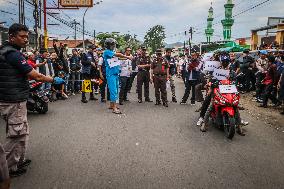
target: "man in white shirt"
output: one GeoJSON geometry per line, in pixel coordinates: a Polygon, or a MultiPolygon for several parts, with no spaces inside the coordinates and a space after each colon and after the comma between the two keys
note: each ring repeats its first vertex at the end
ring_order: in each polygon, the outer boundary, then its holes
{"type": "MultiPolygon", "coordinates": [[[[120,87],[119,100],[119,104],[122,106],[124,101],[128,101],[127,96],[130,79],[131,74],[132,70],[132,61],[128,59],[124,59],[126,60],[121,60],[121,65],[120,82],[120,87]]],[[[131,48],[127,47],[125,50],[125,54],[126,56],[130,56],[131,54],[131,48]]]]}

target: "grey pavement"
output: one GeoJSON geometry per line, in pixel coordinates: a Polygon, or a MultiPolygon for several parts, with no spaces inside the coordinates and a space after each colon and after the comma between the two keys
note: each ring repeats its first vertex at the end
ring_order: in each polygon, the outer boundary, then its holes
{"type": "MultiPolygon", "coordinates": [[[[246,128],[246,136],[242,137],[237,135],[231,140],[226,139],[223,132],[213,127],[206,133],[201,133],[195,125],[199,115],[195,111],[199,106],[182,105],[170,103],[169,108],[157,107],[152,103],[138,104],[136,95],[133,90],[130,96],[130,102],[121,107],[124,114],[120,116],[112,114],[105,105],[98,102],[90,102],[84,105],[80,101],[80,95],[74,96],[69,100],[50,103],[50,111],[45,115],[29,114],[29,121],[31,129],[29,147],[27,157],[33,160],[25,175],[12,180],[12,189],[191,189],[209,189],[213,188],[220,189],[255,189],[277,189],[284,188],[284,134],[273,129],[256,120],[243,110],[241,113],[242,117],[251,123],[246,128]]],[[[183,92],[183,82],[177,81],[177,96],[181,99],[183,92]]],[[[0,136],[3,143],[5,134],[5,123],[1,120],[0,136]]],[[[154,101],[153,90],[151,96],[154,101]]],[[[170,92],[168,98],[171,98],[170,92]]]]}

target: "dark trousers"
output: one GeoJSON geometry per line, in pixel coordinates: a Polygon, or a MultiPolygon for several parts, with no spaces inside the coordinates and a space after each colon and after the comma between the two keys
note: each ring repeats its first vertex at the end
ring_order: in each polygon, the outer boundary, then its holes
{"type": "Polygon", "coordinates": [[[155,93],[156,101],[159,102],[160,102],[161,98],[163,103],[167,103],[167,89],[166,91],[167,85],[166,87],[167,80],[166,75],[164,76],[154,76],[153,81],[154,81],[155,93]]]}
{"type": "Polygon", "coordinates": [[[120,86],[119,101],[121,102],[127,100],[128,86],[129,88],[130,77],[122,76],[120,78],[120,86]]]}
{"type": "Polygon", "coordinates": [[[244,89],[244,90],[248,92],[252,90],[255,90],[256,78],[254,73],[252,72],[254,71],[249,70],[248,69],[245,73],[244,89]]]}
{"type": "Polygon", "coordinates": [[[138,95],[138,99],[141,100],[142,100],[142,87],[144,84],[144,95],[145,99],[149,99],[149,89],[150,75],[149,71],[145,71],[143,70],[144,71],[139,71],[137,75],[137,83],[138,95]]]}
{"type": "Polygon", "coordinates": [[[269,99],[275,104],[277,104],[278,100],[276,97],[275,92],[275,86],[274,88],[273,84],[269,84],[271,85],[266,85],[265,88],[263,98],[263,105],[267,105],[269,99]]]}
{"type": "Polygon", "coordinates": [[[204,89],[204,87],[203,83],[200,83],[196,85],[195,88],[196,100],[200,102],[204,101],[204,98],[202,93],[202,89],[204,89]]]}
{"type": "Polygon", "coordinates": [[[184,85],[186,82],[186,71],[185,70],[181,70],[181,74],[182,80],[184,81],[184,85]]]}
{"type": "MultiPolygon", "coordinates": [[[[136,75],[137,77],[138,72],[132,72],[131,77],[130,75],[130,79],[128,85],[128,92],[130,92],[133,85],[133,83],[135,79],[136,75]]],[[[137,86],[136,87],[137,89],[137,86]]]]}
{"type": "Polygon", "coordinates": [[[256,97],[259,98],[260,98],[263,92],[265,87],[262,83],[263,78],[264,80],[265,74],[259,72],[256,76],[256,97]]]}
{"type": "Polygon", "coordinates": [[[205,113],[206,115],[207,110],[209,107],[211,102],[212,94],[208,94],[210,95],[207,95],[203,103],[201,108],[200,117],[205,118],[205,113]]]}
{"type": "Polygon", "coordinates": [[[70,89],[72,93],[80,91],[80,80],[79,82],[80,78],[80,72],[71,72],[70,75],[69,81],[70,89]]]}
{"type": "Polygon", "coordinates": [[[107,100],[111,99],[110,98],[110,95],[109,90],[107,86],[107,81],[105,76],[104,75],[105,80],[103,80],[103,82],[100,86],[101,100],[105,100],[106,96],[106,87],[107,89],[107,100]]]}
{"type": "MultiPolygon", "coordinates": [[[[91,80],[92,78],[90,74],[84,74],[83,72],[82,77],[82,79],[85,80],[91,80]]],[[[85,92],[82,92],[82,99],[86,98],[86,96],[85,92]]],[[[91,84],[91,89],[93,89],[93,87],[94,87],[94,83],[92,81],[91,84]]],[[[93,91],[93,90],[92,91],[90,94],[90,97],[94,96],[93,91]]]]}
{"type": "Polygon", "coordinates": [[[191,102],[195,102],[195,88],[197,84],[197,80],[187,80],[185,84],[185,91],[184,95],[182,99],[183,102],[186,102],[188,100],[190,93],[191,90],[192,92],[191,102]]]}

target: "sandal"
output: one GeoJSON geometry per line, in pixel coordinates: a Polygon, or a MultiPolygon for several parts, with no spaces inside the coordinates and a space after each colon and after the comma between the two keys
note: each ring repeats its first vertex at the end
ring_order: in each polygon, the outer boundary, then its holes
{"type": "Polygon", "coordinates": [[[112,113],[117,114],[122,114],[120,110],[118,109],[112,111],[114,112],[112,113]]]}

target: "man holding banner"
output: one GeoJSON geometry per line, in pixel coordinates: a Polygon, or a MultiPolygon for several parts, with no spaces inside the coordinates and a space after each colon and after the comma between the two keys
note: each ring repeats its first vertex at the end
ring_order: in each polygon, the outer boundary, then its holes
{"type": "MultiPolygon", "coordinates": [[[[218,81],[225,80],[231,78],[232,76],[229,65],[230,65],[230,59],[229,55],[225,54],[220,56],[221,66],[222,67],[213,70],[213,78],[218,81]]],[[[201,108],[200,117],[197,123],[197,126],[201,126],[200,130],[205,133],[207,129],[205,124],[203,124],[205,120],[204,120],[206,112],[210,105],[212,96],[213,94],[213,89],[217,86],[213,84],[212,83],[211,87],[208,92],[204,102],[203,103],[201,108]]],[[[242,129],[240,125],[241,124],[241,120],[239,116],[238,130],[238,134],[241,134],[239,135],[243,136],[245,135],[242,131],[242,129]]]]}
{"type": "Polygon", "coordinates": [[[190,91],[192,91],[191,104],[191,105],[195,105],[195,86],[196,86],[200,76],[199,66],[200,62],[199,63],[198,57],[196,53],[194,53],[193,55],[192,53],[192,58],[190,63],[188,64],[186,72],[186,79],[185,77],[186,82],[185,86],[186,86],[184,95],[180,104],[186,104],[187,101],[189,97],[190,93],[190,91]]]}

